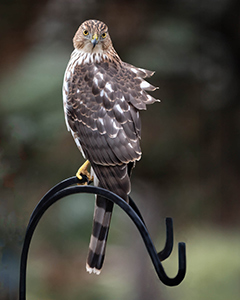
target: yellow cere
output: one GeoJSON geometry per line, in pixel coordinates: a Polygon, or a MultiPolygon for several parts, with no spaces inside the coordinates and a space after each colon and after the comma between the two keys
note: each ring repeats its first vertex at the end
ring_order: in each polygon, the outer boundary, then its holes
{"type": "Polygon", "coordinates": [[[92,37],[92,39],[94,39],[98,40],[98,35],[95,33],[92,37]]]}

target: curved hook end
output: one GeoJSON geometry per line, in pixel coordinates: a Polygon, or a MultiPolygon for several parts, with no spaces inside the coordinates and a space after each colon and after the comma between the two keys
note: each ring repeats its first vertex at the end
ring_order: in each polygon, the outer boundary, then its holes
{"type": "Polygon", "coordinates": [[[160,261],[163,261],[169,257],[173,249],[173,222],[172,218],[168,217],[167,217],[165,221],[166,225],[166,240],[165,245],[163,250],[158,253],[158,258],[159,256],[160,261]]]}
{"type": "Polygon", "coordinates": [[[183,278],[184,278],[186,271],[186,244],[184,242],[180,242],[178,245],[179,261],[179,270],[183,270],[181,271],[185,273],[184,274],[183,278]]]}

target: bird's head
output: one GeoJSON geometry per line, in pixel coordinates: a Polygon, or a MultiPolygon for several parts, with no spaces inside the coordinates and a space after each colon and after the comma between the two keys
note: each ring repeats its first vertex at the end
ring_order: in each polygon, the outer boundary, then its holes
{"type": "Polygon", "coordinates": [[[73,43],[75,48],[84,52],[91,53],[103,53],[107,51],[112,45],[111,39],[108,32],[108,28],[103,22],[95,20],[90,20],[83,22],[78,29],[73,39],[73,43]]]}

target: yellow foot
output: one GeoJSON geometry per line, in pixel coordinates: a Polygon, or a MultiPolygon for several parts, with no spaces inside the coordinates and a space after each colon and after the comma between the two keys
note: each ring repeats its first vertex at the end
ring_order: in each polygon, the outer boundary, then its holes
{"type": "MultiPolygon", "coordinates": [[[[93,181],[93,176],[91,176],[87,169],[88,169],[89,165],[90,167],[90,163],[87,159],[86,161],[79,169],[76,174],[76,178],[77,176],[79,180],[82,180],[83,179],[82,175],[85,175],[88,179],[88,181],[93,181]]],[[[85,182],[84,185],[87,185],[87,182],[85,182]]]]}

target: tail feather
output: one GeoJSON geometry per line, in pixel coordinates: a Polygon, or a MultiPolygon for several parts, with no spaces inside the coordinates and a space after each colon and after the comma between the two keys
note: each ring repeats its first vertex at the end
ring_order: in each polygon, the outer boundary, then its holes
{"type": "Polygon", "coordinates": [[[96,201],[94,215],[93,228],[89,246],[89,250],[87,259],[86,268],[89,273],[93,273],[100,274],[101,269],[104,261],[106,245],[109,229],[112,213],[113,207],[113,203],[100,196],[97,196],[96,201]]]}
{"type": "MultiPolygon", "coordinates": [[[[96,199],[93,222],[93,226],[92,233],[89,246],[89,250],[86,265],[86,270],[90,273],[100,274],[101,270],[104,260],[107,241],[109,229],[113,208],[113,202],[102,197],[98,195],[96,199]]],[[[128,201],[128,194],[130,191],[130,182],[127,165],[107,167],[92,165],[93,166],[96,178],[101,178],[101,182],[97,185],[109,190],[113,191],[125,200],[128,201]]]]}

